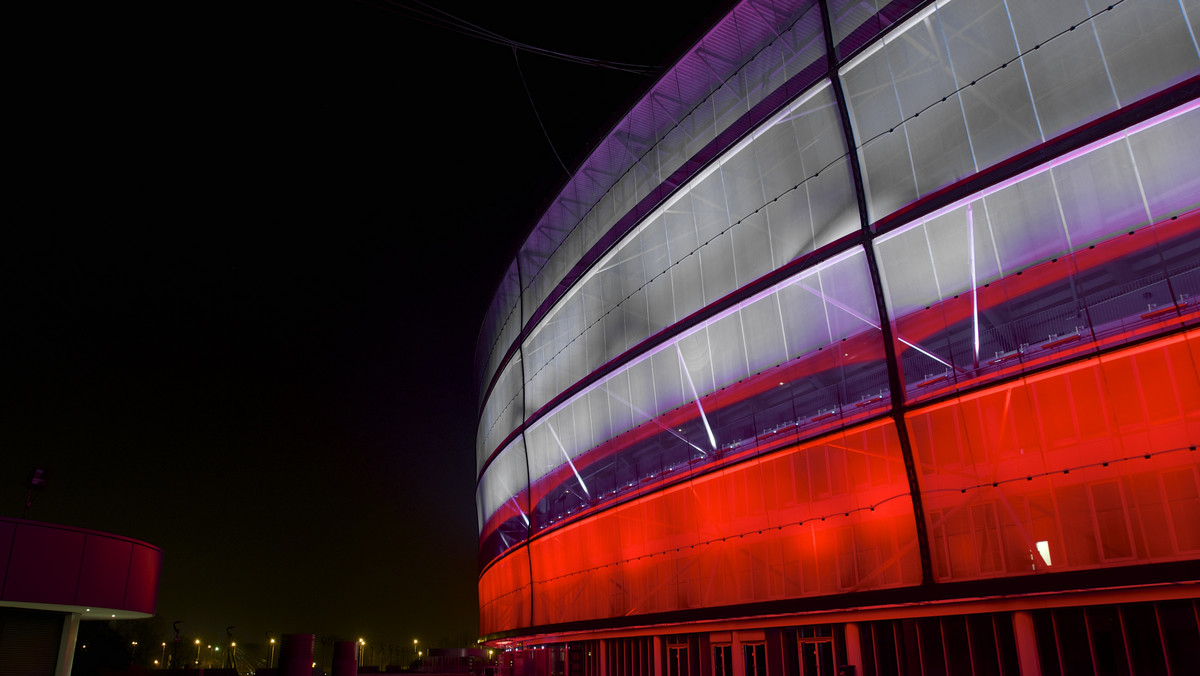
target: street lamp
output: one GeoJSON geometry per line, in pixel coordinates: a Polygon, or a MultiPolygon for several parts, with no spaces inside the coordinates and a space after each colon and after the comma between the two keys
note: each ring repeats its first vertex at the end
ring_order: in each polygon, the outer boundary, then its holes
{"type": "Polygon", "coordinates": [[[198,637],[194,642],[196,646],[196,656],[195,663],[199,666],[200,648],[201,642],[198,637]]]}
{"type": "Polygon", "coordinates": [[[273,651],[276,640],[274,638],[270,638],[269,644],[269,648],[268,667],[271,667],[273,660],[273,651]]]}
{"type": "Polygon", "coordinates": [[[166,660],[165,659],[165,655],[166,643],[162,641],[162,650],[161,661],[156,663],[157,664],[165,665],[166,660]]]}

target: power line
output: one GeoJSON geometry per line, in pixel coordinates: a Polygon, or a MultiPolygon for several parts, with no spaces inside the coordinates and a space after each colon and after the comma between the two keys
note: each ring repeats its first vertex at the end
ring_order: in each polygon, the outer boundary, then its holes
{"type": "Polygon", "coordinates": [[[596,67],[642,75],[652,74],[655,70],[652,66],[580,56],[540,47],[514,40],[418,0],[403,2],[399,0],[358,0],[376,8],[403,16],[438,28],[483,41],[547,57],[591,67],[596,67]]]}

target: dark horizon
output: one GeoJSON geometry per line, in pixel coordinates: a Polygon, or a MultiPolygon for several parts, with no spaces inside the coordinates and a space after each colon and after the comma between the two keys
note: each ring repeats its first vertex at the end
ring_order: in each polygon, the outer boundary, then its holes
{"type": "Polygon", "coordinates": [[[20,74],[19,199],[26,217],[6,235],[2,254],[4,334],[0,515],[21,517],[28,471],[45,466],[51,475],[27,517],[141,539],[165,551],[157,613],[168,630],[176,619],[188,635],[220,640],[229,626],[245,645],[289,632],[391,644],[477,635],[474,344],[490,296],[524,235],[567,178],[543,134],[572,169],[655,78],[719,16],[729,2],[647,7],[631,2],[597,11],[542,3],[519,12],[499,7],[441,8],[503,35],[547,49],[654,66],[655,76],[638,76],[521,53],[519,73],[509,49],[421,23],[395,3],[315,3],[260,13],[233,6],[142,12],[109,8],[31,20],[36,64],[20,74]],[[532,113],[522,74],[546,131],[532,113]]]}

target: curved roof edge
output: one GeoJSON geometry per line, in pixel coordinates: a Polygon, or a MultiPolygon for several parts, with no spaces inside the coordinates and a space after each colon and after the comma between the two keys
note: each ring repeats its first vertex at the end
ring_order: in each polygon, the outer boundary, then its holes
{"type": "Polygon", "coordinates": [[[131,619],[151,616],[155,613],[163,553],[158,547],[132,538],[63,525],[0,516],[0,606],[78,613],[85,619],[131,619]]]}
{"type": "MultiPolygon", "coordinates": [[[[543,212],[523,240],[514,259],[532,256],[546,261],[618,181],[627,172],[671,130],[718,88],[761,48],[763,40],[777,37],[779,29],[794,19],[796,13],[815,4],[816,0],[742,0],[734,5],[677,60],[634,104],[587,156],[543,212]]],[[[490,325],[502,326],[513,297],[520,306],[522,293],[529,285],[528,280],[539,271],[521,270],[515,295],[506,287],[505,279],[511,277],[511,270],[502,277],[488,306],[476,348],[476,376],[477,380],[501,331],[490,337],[484,335],[490,325]]]]}

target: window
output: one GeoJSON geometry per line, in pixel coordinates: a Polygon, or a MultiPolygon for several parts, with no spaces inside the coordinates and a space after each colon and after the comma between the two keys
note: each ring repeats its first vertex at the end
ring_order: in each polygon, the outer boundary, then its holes
{"type": "Polygon", "coordinates": [[[713,676],[731,676],[733,672],[733,659],[732,646],[727,644],[713,645],[713,676]]]}
{"type": "Polygon", "coordinates": [[[765,643],[748,643],[743,645],[745,664],[745,672],[746,676],[767,676],[766,656],[765,643]]]}
{"type": "Polygon", "coordinates": [[[681,645],[668,645],[668,667],[667,672],[668,676],[686,676],[689,672],[687,644],[681,645]]]}

